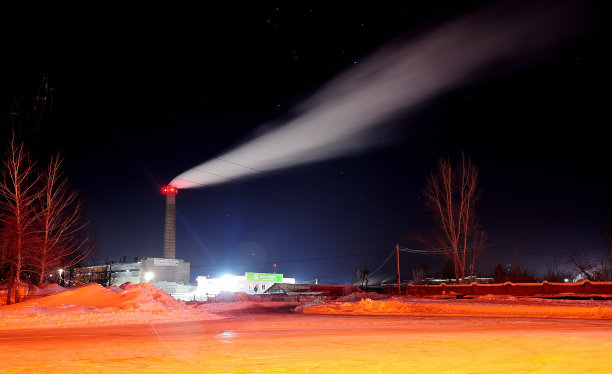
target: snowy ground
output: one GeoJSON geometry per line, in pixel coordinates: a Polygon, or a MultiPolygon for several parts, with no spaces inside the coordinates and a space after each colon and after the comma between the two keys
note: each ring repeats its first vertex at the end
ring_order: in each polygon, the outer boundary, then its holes
{"type": "Polygon", "coordinates": [[[371,295],[365,294],[360,297],[351,295],[344,300],[329,302],[315,302],[305,305],[298,306],[296,309],[305,313],[345,315],[400,315],[423,316],[466,316],[554,318],[612,319],[612,301],[552,299],[503,296],[482,296],[471,299],[451,299],[408,297],[403,297],[380,300],[380,295],[371,295]]]}
{"type": "Polygon", "coordinates": [[[14,329],[48,327],[89,326],[98,326],[158,322],[188,321],[221,318],[207,311],[202,306],[188,306],[183,302],[175,299],[165,292],[147,283],[133,284],[127,283],[119,287],[111,286],[105,288],[98,284],[90,284],[76,288],[65,289],[56,285],[49,285],[42,289],[35,289],[29,292],[26,301],[19,303],[0,307],[0,329],[14,329]]]}
{"type": "Polygon", "coordinates": [[[92,285],[30,300],[17,305],[0,307],[0,373],[40,372],[203,373],[456,373],[483,372],[542,373],[612,372],[612,301],[585,301],[484,298],[469,300],[402,299],[374,300],[378,295],[353,295],[339,301],[300,306],[295,312],[296,303],[233,302],[189,306],[170,298],[166,293],[145,284],[110,289],[92,285]]]}

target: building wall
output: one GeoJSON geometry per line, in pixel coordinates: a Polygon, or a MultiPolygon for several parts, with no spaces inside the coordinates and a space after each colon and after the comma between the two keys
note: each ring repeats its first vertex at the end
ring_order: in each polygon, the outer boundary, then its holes
{"type": "Polygon", "coordinates": [[[140,282],[146,282],[145,274],[150,272],[154,275],[150,282],[174,282],[182,284],[189,284],[190,274],[190,263],[180,259],[150,258],[146,258],[141,260],[140,282]]]}
{"type": "Polygon", "coordinates": [[[140,262],[132,262],[130,263],[118,263],[110,265],[111,273],[111,285],[119,286],[127,282],[136,283],[140,283],[141,273],[140,262]]]}
{"type": "MultiPolygon", "coordinates": [[[[215,296],[223,291],[234,292],[244,292],[250,294],[259,294],[264,292],[269,288],[273,286],[276,282],[251,281],[246,279],[246,275],[241,276],[226,276],[219,278],[208,278],[204,276],[199,276],[196,278],[197,284],[197,288],[194,293],[197,298],[203,298],[215,296]]],[[[295,284],[295,278],[290,278],[282,277],[282,283],[295,284]]]]}
{"type": "Polygon", "coordinates": [[[175,297],[176,294],[184,294],[194,292],[197,286],[175,283],[177,282],[168,282],[164,281],[156,282],[153,281],[149,283],[162,290],[163,290],[175,297]]]}
{"type": "Polygon", "coordinates": [[[91,266],[76,268],[73,271],[71,282],[72,286],[78,286],[89,283],[98,283],[106,286],[108,283],[109,274],[109,270],[107,265],[100,265],[96,266],[91,266]]]}
{"type": "MultiPolygon", "coordinates": [[[[180,259],[146,258],[138,262],[124,263],[115,263],[107,265],[100,265],[74,269],[74,285],[80,285],[94,282],[106,285],[108,284],[110,275],[110,285],[120,286],[128,281],[135,284],[139,283],[146,282],[145,275],[148,271],[152,273],[154,277],[148,282],[167,292],[177,299],[179,295],[191,295],[197,286],[189,285],[190,269],[190,263],[180,259]]],[[[181,299],[188,300],[188,298],[180,297],[181,299]]]]}

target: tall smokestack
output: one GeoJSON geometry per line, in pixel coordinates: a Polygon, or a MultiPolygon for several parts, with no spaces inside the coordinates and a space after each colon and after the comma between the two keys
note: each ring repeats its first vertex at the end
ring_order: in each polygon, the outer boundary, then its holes
{"type": "Polygon", "coordinates": [[[170,259],[176,259],[176,243],[175,245],[176,234],[175,201],[176,194],[178,193],[178,189],[171,185],[162,187],[162,193],[166,195],[166,210],[165,219],[164,242],[163,258],[170,259]]]}

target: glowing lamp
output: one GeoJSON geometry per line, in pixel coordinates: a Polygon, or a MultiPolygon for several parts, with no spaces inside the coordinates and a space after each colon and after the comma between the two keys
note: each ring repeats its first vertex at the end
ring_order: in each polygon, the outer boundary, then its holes
{"type": "Polygon", "coordinates": [[[176,187],[171,185],[166,185],[168,186],[163,186],[161,190],[163,194],[171,194],[175,195],[178,193],[178,189],[176,187]]]}
{"type": "Polygon", "coordinates": [[[149,271],[145,273],[144,276],[146,282],[150,282],[153,278],[154,276],[153,272],[149,271]]]}

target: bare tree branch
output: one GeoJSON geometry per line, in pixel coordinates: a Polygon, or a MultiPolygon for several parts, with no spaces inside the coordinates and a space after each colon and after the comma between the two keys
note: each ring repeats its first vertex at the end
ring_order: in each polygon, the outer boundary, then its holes
{"type": "Polygon", "coordinates": [[[2,179],[0,183],[0,209],[1,213],[0,218],[6,232],[5,258],[9,263],[7,305],[11,303],[12,292],[15,291],[15,302],[20,301],[20,297],[18,285],[21,280],[22,272],[33,248],[35,233],[35,224],[38,217],[35,208],[35,203],[41,194],[36,188],[38,177],[34,172],[34,164],[30,161],[28,152],[24,148],[23,144],[16,145],[13,139],[3,161],[2,179]]]}
{"type": "Polygon", "coordinates": [[[63,268],[73,266],[85,258],[91,249],[89,237],[79,238],[80,233],[87,224],[81,218],[82,204],[75,192],[68,192],[67,180],[63,175],[61,168],[62,158],[58,155],[52,157],[46,170],[40,174],[40,179],[42,184],[39,205],[38,225],[39,229],[34,266],[36,270],[39,285],[44,282],[45,276],[59,268],[63,268]]]}
{"type": "Polygon", "coordinates": [[[442,157],[438,163],[438,169],[427,178],[423,194],[428,208],[433,212],[436,219],[450,249],[455,269],[455,278],[457,282],[466,280],[466,260],[472,253],[472,269],[477,255],[473,247],[475,243],[484,244],[484,241],[479,241],[471,236],[474,225],[474,206],[478,199],[478,170],[462,152],[461,158],[454,168],[448,159],[442,157]],[[471,240],[477,240],[473,244],[471,240]]]}

